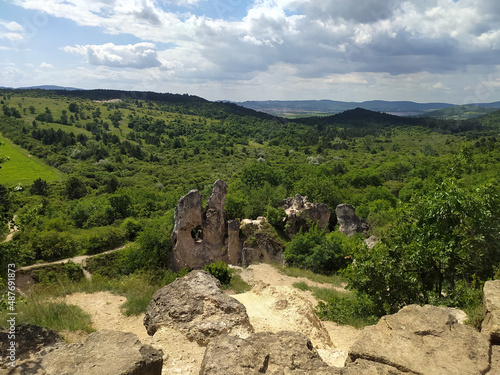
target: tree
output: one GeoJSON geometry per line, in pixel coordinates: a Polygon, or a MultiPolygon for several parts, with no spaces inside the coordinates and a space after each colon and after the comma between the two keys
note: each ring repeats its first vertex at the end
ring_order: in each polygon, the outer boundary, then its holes
{"type": "Polygon", "coordinates": [[[67,196],[71,199],[78,199],[86,195],[86,187],[85,185],[81,180],[76,177],[70,177],[66,183],[66,192],[67,196]]]}
{"type": "Polygon", "coordinates": [[[79,112],[79,108],[77,104],[73,102],[69,104],[69,108],[68,108],[70,112],[74,113],[78,113],[79,112]]]}
{"type": "Polygon", "coordinates": [[[461,188],[454,178],[441,183],[431,195],[414,199],[410,205],[403,207],[399,213],[396,223],[387,234],[383,242],[372,251],[360,251],[356,256],[356,263],[351,265],[347,273],[350,287],[370,295],[375,301],[384,304],[387,312],[391,312],[408,303],[428,303],[453,293],[457,282],[462,281],[471,283],[478,277],[482,282],[494,276],[494,267],[500,263],[500,252],[497,247],[500,242],[500,199],[497,188],[492,185],[486,185],[472,189],[461,188]]]}
{"type": "Polygon", "coordinates": [[[30,188],[30,192],[33,196],[34,195],[46,196],[48,192],[48,183],[40,178],[39,178],[35,180],[30,188]]]}

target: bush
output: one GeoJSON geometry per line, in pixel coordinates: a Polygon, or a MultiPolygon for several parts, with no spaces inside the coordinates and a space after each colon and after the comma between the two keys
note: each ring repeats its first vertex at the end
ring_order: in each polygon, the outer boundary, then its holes
{"type": "Polygon", "coordinates": [[[35,254],[37,259],[50,260],[59,259],[72,256],[77,252],[77,245],[70,233],[66,232],[60,232],[53,230],[41,232],[36,233],[31,239],[30,244],[31,248],[35,254]]]}
{"type": "Polygon", "coordinates": [[[351,262],[351,256],[353,253],[356,239],[351,240],[339,233],[335,233],[327,234],[323,231],[318,229],[316,225],[314,225],[305,233],[300,232],[294,236],[292,240],[286,246],[284,257],[289,265],[305,268],[309,269],[317,273],[331,274],[348,266],[351,262]]]}
{"type": "Polygon", "coordinates": [[[383,313],[377,309],[375,305],[368,296],[361,294],[356,294],[353,296],[334,296],[326,303],[319,301],[316,311],[320,319],[330,320],[345,325],[351,325],[357,328],[361,328],[367,325],[376,324],[383,313]]]}
{"type": "Polygon", "coordinates": [[[204,270],[208,272],[218,279],[221,283],[222,285],[226,285],[230,284],[232,277],[232,270],[228,268],[228,265],[222,261],[220,261],[216,263],[209,263],[211,264],[204,266],[204,270]]]}
{"type": "Polygon", "coordinates": [[[111,250],[119,246],[124,244],[126,241],[126,233],[124,229],[116,227],[110,226],[104,227],[94,228],[88,236],[85,241],[83,246],[87,254],[97,254],[109,250],[111,250]]]}

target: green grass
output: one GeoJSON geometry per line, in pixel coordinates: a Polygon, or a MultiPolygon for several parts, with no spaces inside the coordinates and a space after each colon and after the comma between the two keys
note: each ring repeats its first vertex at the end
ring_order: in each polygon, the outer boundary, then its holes
{"type": "Polygon", "coordinates": [[[0,137],[0,142],[3,143],[0,147],[0,156],[9,157],[9,160],[2,164],[2,168],[0,170],[0,183],[10,186],[20,184],[25,185],[29,185],[38,178],[47,181],[54,181],[60,179],[62,175],[62,173],[47,165],[37,158],[29,156],[29,153],[21,148],[15,145],[8,139],[4,137],[0,137]]]}
{"type": "Polygon", "coordinates": [[[224,289],[232,291],[236,294],[244,293],[250,290],[251,289],[251,285],[245,282],[240,276],[241,270],[234,270],[230,283],[228,285],[224,285],[223,288],[224,289]]]}
{"type": "Polygon", "coordinates": [[[341,298],[346,296],[349,292],[341,292],[337,290],[329,288],[325,288],[310,286],[305,282],[298,282],[293,284],[293,288],[294,287],[302,291],[311,291],[314,297],[318,299],[322,300],[326,302],[334,298],[341,298]]]}
{"type": "MultiPolygon", "coordinates": [[[[78,307],[73,305],[68,305],[62,302],[49,302],[38,297],[34,297],[16,305],[16,324],[31,324],[50,328],[57,331],[67,330],[72,331],[83,331],[89,333],[94,331],[91,320],[91,316],[78,307]]],[[[0,318],[2,322],[6,322],[8,318],[6,311],[0,313],[0,318]]]]}
{"type": "Polygon", "coordinates": [[[294,277],[304,277],[314,282],[325,284],[331,284],[338,287],[342,287],[345,282],[343,278],[337,275],[333,275],[329,276],[315,273],[309,270],[295,267],[283,267],[278,265],[274,265],[279,271],[287,276],[294,277]]]}

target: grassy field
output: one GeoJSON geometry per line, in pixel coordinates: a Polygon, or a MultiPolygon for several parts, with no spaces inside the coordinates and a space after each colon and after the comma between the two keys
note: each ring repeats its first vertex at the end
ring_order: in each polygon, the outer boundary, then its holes
{"type": "Polygon", "coordinates": [[[30,156],[27,151],[15,145],[10,140],[0,135],[0,155],[7,157],[9,157],[9,161],[5,162],[0,170],[0,184],[10,186],[19,184],[26,185],[30,184],[38,178],[48,181],[52,181],[57,180],[61,177],[61,173],[47,165],[37,158],[30,156]]]}

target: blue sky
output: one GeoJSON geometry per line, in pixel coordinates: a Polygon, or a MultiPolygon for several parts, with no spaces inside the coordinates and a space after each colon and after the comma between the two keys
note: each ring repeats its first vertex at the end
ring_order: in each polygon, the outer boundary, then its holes
{"type": "Polygon", "coordinates": [[[500,101],[500,2],[496,0],[422,0],[418,1],[384,0],[254,0],[0,0],[0,86],[18,87],[47,84],[85,88],[108,88],[194,94],[212,100],[268,100],[323,99],[358,101],[378,99],[449,102],[459,104],[500,101]]]}

